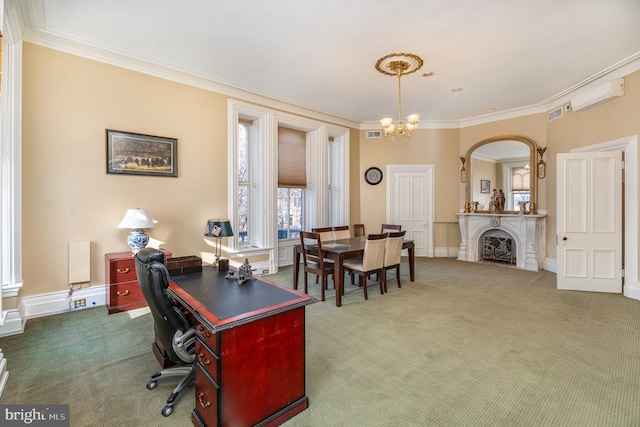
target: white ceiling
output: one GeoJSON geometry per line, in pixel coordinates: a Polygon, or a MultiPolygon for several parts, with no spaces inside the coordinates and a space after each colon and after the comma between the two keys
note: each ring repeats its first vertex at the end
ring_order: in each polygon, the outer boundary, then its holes
{"type": "Polygon", "coordinates": [[[422,70],[402,78],[403,114],[420,113],[422,122],[456,122],[485,115],[490,107],[500,112],[534,106],[555,107],[548,104],[561,101],[564,94],[603,75],[615,65],[640,63],[640,1],[636,0],[358,0],[234,0],[108,0],[29,0],[22,8],[26,30],[25,40],[46,45],[53,40],[75,46],[122,64],[127,58],[194,76],[361,123],[374,122],[385,116],[397,117],[397,78],[378,73],[374,67],[379,57],[396,52],[410,52],[425,59],[422,70]],[[433,77],[421,77],[426,70],[434,73],[433,77]],[[451,93],[455,87],[463,87],[463,92],[451,93]]]}

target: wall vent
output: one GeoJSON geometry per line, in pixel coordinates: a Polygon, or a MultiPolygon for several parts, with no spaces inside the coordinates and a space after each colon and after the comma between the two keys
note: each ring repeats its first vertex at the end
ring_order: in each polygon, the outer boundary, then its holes
{"type": "Polygon", "coordinates": [[[549,122],[557,119],[562,117],[563,115],[563,108],[561,107],[558,108],[548,113],[548,120],[549,122]]]}
{"type": "Polygon", "coordinates": [[[366,138],[381,138],[381,131],[379,130],[375,130],[377,131],[367,131],[366,134],[366,138]]]}

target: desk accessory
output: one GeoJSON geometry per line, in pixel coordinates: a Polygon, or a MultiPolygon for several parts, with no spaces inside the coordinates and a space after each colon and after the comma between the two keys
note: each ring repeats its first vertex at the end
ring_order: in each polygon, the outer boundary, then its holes
{"type": "Polygon", "coordinates": [[[117,228],[132,228],[131,234],[127,237],[127,242],[134,255],[147,246],[149,240],[149,236],[144,231],[145,228],[154,228],[155,224],[147,210],[138,208],[136,209],[128,209],[117,228]]]}
{"type": "MultiPolygon", "coordinates": [[[[204,236],[209,237],[213,237],[217,240],[216,244],[215,261],[212,265],[219,267],[219,271],[227,271],[223,269],[220,269],[221,253],[221,239],[224,237],[229,237],[233,236],[232,228],[229,220],[209,219],[206,225],[204,236]]],[[[226,263],[222,263],[222,266],[226,265],[228,271],[228,262],[226,263]]]]}
{"type": "Polygon", "coordinates": [[[240,267],[236,275],[234,271],[230,271],[224,278],[231,279],[237,279],[239,285],[240,285],[249,280],[253,279],[252,268],[247,258],[244,262],[240,267]]]}

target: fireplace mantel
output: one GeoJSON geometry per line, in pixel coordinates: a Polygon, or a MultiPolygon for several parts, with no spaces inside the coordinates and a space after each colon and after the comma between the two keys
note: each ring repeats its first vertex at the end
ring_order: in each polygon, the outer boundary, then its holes
{"type": "Polygon", "coordinates": [[[500,230],[510,235],[516,243],[516,267],[532,271],[538,271],[542,266],[546,252],[546,214],[504,214],[482,213],[458,213],[461,238],[460,248],[457,259],[464,261],[477,262],[481,259],[480,248],[480,239],[488,230],[500,230]]]}

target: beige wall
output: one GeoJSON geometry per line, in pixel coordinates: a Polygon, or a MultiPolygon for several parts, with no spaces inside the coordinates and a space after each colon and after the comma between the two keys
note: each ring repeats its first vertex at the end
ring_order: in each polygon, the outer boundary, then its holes
{"type": "MultiPolygon", "coordinates": [[[[625,77],[625,95],[609,102],[589,109],[577,112],[565,112],[563,118],[552,121],[548,124],[547,149],[545,156],[547,163],[547,176],[545,180],[547,190],[546,197],[546,203],[548,215],[547,226],[547,251],[549,257],[555,258],[556,254],[556,214],[556,154],[568,152],[572,149],[605,142],[628,136],[640,134],[640,70],[625,77]]],[[[637,206],[627,208],[638,210],[637,206]]]]}
{"type": "Polygon", "coordinates": [[[459,171],[458,146],[459,131],[455,129],[434,130],[430,129],[418,129],[410,139],[399,137],[393,142],[384,137],[379,139],[366,139],[364,130],[360,132],[360,151],[359,156],[360,162],[357,180],[360,186],[362,221],[366,226],[368,232],[374,232],[379,229],[381,223],[386,223],[386,165],[422,164],[434,165],[435,196],[434,220],[443,222],[450,221],[457,221],[455,214],[458,210],[458,200],[460,175],[459,171]],[[374,165],[383,171],[383,181],[377,185],[369,185],[364,180],[364,172],[374,165]]]}
{"type": "MultiPolygon", "coordinates": [[[[177,256],[195,254],[210,260],[213,250],[201,236],[207,218],[227,216],[227,191],[226,148],[227,100],[226,96],[24,43],[23,109],[23,261],[24,283],[20,296],[39,294],[67,289],[67,248],[70,241],[87,240],[92,241],[91,284],[104,284],[104,253],[127,251],[126,238],[129,231],[116,228],[126,209],[136,207],[147,208],[158,223],[149,234],[177,256]],[[105,171],[105,132],[106,128],[178,138],[178,178],[108,175],[105,171]]],[[[567,112],[563,118],[548,124],[545,113],[459,129],[419,129],[410,140],[365,139],[365,131],[351,130],[350,163],[350,223],[364,222],[372,232],[386,219],[386,181],[376,186],[365,184],[363,174],[368,167],[376,166],[385,171],[388,164],[430,164],[435,166],[435,222],[457,221],[456,214],[464,204],[464,187],[460,182],[460,155],[479,140],[498,135],[513,134],[525,136],[548,148],[545,157],[548,167],[547,178],[538,182],[538,206],[548,214],[547,256],[555,258],[555,154],[575,148],[640,133],[640,71],[626,78],[626,96],[582,113],[567,112]]]]}
{"type": "MultiPolygon", "coordinates": [[[[23,71],[23,267],[24,283],[20,297],[68,289],[68,242],[91,240],[91,285],[105,284],[104,257],[105,253],[129,251],[125,238],[131,230],[116,227],[128,208],[147,208],[157,223],[156,228],[147,231],[154,243],[173,252],[174,256],[197,255],[211,262],[213,250],[202,235],[207,218],[227,217],[227,97],[222,95],[25,43],[23,71]],[[178,178],[135,176],[106,174],[105,128],[178,138],[178,178]]],[[[358,132],[352,129],[351,161],[357,166],[358,132]]],[[[352,218],[359,218],[357,186],[353,198],[352,218]]]]}

